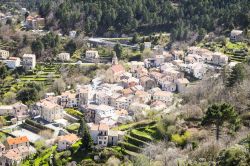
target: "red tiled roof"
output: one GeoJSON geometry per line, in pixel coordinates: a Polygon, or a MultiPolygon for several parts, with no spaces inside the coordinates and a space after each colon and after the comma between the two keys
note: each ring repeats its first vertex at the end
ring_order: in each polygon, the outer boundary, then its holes
{"type": "Polygon", "coordinates": [[[125,72],[125,70],[123,66],[119,64],[117,65],[115,65],[111,67],[111,69],[114,73],[125,72]]]}
{"type": "Polygon", "coordinates": [[[28,142],[30,141],[28,140],[27,136],[21,136],[23,137],[13,138],[7,138],[7,143],[10,145],[18,144],[28,142]]]}

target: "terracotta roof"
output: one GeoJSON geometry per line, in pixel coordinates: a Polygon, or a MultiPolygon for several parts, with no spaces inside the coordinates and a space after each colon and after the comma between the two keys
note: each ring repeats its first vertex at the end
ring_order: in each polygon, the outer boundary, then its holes
{"type": "Polygon", "coordinates": [[[13,145],[18,144],[29,142],[28,138],[26,137],[28,136],[21,136],[23,137],[13,138],[7,138],[7,142],[9,145],[13,145]]]}
{"type": "Polygon", "coordinates": [[[109,126],[105,124],[99,124],[99,130],[109,130],[109,126]]]}
{"type": "Polygon", "coordinates": [[[147,96],[149,94],[146,92],[141,90],[137,90],[139,91],[136,91],[135,95],[138,96],[147,96]]]}
{"type": "Polygon", "coordinates": [[[165,91],[156,91],[154,94],[154,96],[165,96],[169,97],[173,95],[171,92],[165,91]]]}
{"type": "Polygon", "coordinates": [[[66,91],[62,93],[61,96],[66,96],[71,99],[76,98],[76,94],[69,91],[66,91]]]}
{"type": "Polygon", "coordinates": [[[119,110],[115,110],[117,111],[115,113],[120,116],[123,115],[128,115],[128,111],[123,109],[119,110]]]}
{"type": "Polygon", "coordinates": [[[69,135],[59,136],[59,141],[66,141],[72,143],[77,142],[75,141],[79,140],[79,137],[77,135],[73,134],[67,134],[69,135]]]}
{"type": "Polygon", "coordinates": [[[100,123],[102,124],[92,124],[90,128],[90,130],[94,131],[98,131],[103,130],[101,131],[105,130],[109,130],[109,126],[106,124],[100,123]]]}
{"type": "Polygon", "coordinates": [[[9,57],[9,60],[14,60],[21,59],[19,57],[9,57]]]}
{"type": "Polygon", "coordinates": [[[5,157],[11,160],[15,160],[17,161],[27,156],[29,152],[29,148],[25,146],[21,146],[23,147],[20,147],[8,150],[4,155],[4,157],[5,157]]]}
{"type": "Polygon", "coordinates": [[[114,73],[125,72],[125,70],[123,66],[119,64],[117,65],[115,65],[111,67],[111,69],[114,73]]]}
{"type": "Polygon", "coordinates": [[[125,89],[123,89],[122,92],[124,95],[132,94],[134,92],[129,88],[125,89]]]}
{"type": "Polygon", "coordinates": [[[98,131],[99,125],[97,124],[92,124],[90,128],[90,130],[97,131],[98,131]]]}

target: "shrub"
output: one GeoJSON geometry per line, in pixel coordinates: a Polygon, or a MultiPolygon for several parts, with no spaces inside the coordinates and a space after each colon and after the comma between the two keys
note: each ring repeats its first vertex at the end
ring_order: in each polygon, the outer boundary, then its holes
{"type": "Polygon", "coordinates": [[[70,115],[80,119],[83,118],[83,114],[79,111],[74,109],[68,108],[66,109],[65,109],[68,114],[70,114],[70,115]]]}
{"type": "Polygon", "coordinates": [[[171,137],[171,141],[175,143],[180,146],[182,146],[182,147],[186,145],[188,137],[189,139],[191,135],[190,133],[186,131],[183,135],[175,134],[174,133],[171,137]]]}

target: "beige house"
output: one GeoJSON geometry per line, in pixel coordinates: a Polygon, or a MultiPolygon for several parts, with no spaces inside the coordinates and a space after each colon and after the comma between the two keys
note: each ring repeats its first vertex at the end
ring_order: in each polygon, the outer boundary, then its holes
{"type": "Polygon", "coordinates": [[[38,108],[40,112],[41,118],[42,118],[47,121],[49,122],[53,122],[55,120],[62,119],[63,117],[63,107],[53,102],[48,99],[44,99],[37,103],[38,108]]]}
{"type": "Polygon", "coordinates": [[[58,150],[60,151],[65,150],[71,148],[72,144],[76,143],[80,138],[76,135],[74,134],[70,134],[66,135],[60,136],[58,138],[58,150]]]}
{"type": "Polygon", "coordinates": [[[161,101],[165,103],[171,103],[173,99],[173,94],[171,92],[163,91],[156,91],[153,95],[153,101],[161,101]]]}
{"type": "Polygon", "coordinates": [[[144,91],[136,91],[134,98],[134,101],[141,103],[148,103],[151,99],[151,94],[148,93],[144,91]]]}
{"type": "Polygon", "coordinates": [[[4,50],[0,50],[0,59],[8,59],[9,55],[9,51],[4,50]]]}
{"type": "Polygon", "coordinates": [[[36,56],[33,54],[24,54],[23,57],[23,62],[22,60],[23,67],[27,70],[33,70],[35,68],[36,64],[36,56]]]}

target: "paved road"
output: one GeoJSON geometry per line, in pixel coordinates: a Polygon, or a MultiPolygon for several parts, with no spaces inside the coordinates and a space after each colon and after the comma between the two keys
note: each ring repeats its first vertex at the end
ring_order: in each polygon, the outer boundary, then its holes
{"type": "MultiPolygon", "coordinates": [[[[70,62],[52,62],[52,64],[67,65],[78,65],[87,66],[94,65],[97,63],[84,63],[70,62]]],[[[37,62],[37,64],[50,64],[47,62],[37,62]]]]}
{"type": "MultiPolygon", "coordinates": [[[[95,43],[101,45],[105,45],[113,47],[117,44],[114,40],[114,43],[113,41],[109,41],[109,39],[115,39],[113,38],[89,38],[88,41],[92,43],[95,43]]],[[[121,44],[120,44],[121,46],[126,47],[134,48],[138,46],[135,45],[121,44]]],[[[118,38],[121,39],[123,38],[118,38]]]]}

